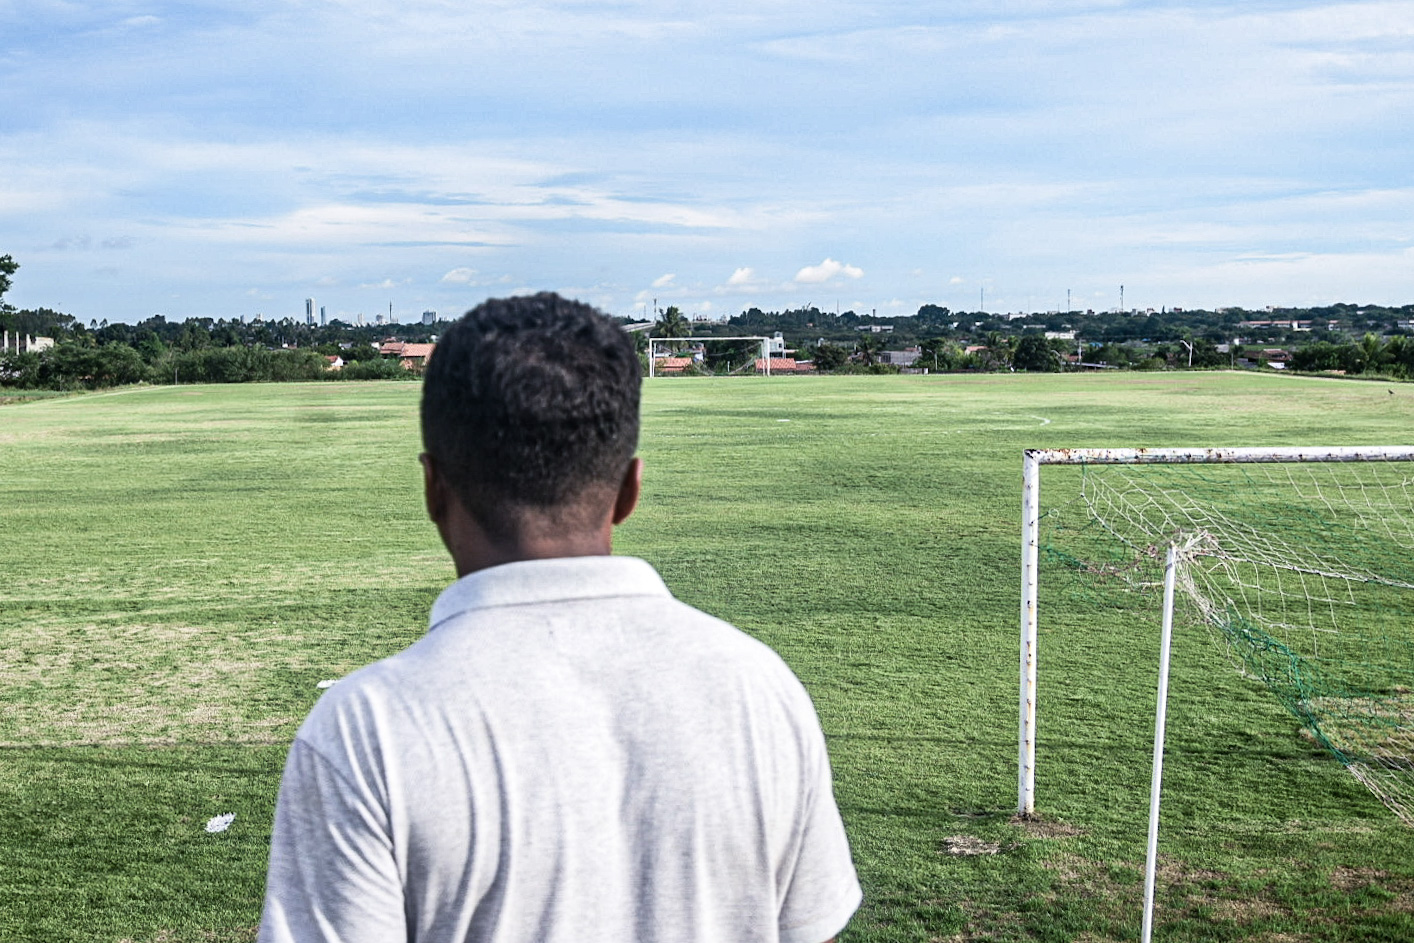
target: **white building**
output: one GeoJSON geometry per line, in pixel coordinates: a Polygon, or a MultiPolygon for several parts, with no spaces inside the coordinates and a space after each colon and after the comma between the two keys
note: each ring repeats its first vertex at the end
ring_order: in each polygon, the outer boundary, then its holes
{"type": "Polygon", "coordinates": [[[10,331],[6,330],[0,333],[0,353],[38,353],[54,347],[55,343],[54,338],[41,336],[29,336],[16,332],[12,335],[10,331]]]}

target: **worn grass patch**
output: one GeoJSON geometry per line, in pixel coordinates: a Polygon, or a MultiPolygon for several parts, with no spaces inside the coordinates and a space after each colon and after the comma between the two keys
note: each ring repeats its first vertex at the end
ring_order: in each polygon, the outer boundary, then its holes
{"type": "Polygon", "coordinates": [[[301,717],[296,713],[251,716],[250,705],[262,703],[264,693],[281,682],[280,672],[270,666],[284,633],[272,627],[193,626],[177,624],[133,624],[122,621],[73,625],[52,617],[27,619],[25,632],[17,635],[0,655],[0,687],[6,691],[7,710],[0,715],[0,746],[145,743],[288,742],[301,717]]]}

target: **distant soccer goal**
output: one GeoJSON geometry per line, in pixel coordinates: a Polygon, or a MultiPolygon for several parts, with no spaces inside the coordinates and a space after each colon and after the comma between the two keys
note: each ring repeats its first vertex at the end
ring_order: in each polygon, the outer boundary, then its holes
{"type": "Polygon", "coordinates": [[[1414,446],[1387,447],[1031,450],[1024,453],[1018,808],[1023,815],[1035,813],[1038,584],[1041,563],[1078,572],[1085,579],[1145,590],[1162,585],[1168,547],[1178,547],[1172,578],[1188,622],[1205,625],[1240,670],[1261,682],[1313,737],[1407,824],[1414,825],[1414,446]],[[1041,466],[1074,465],[1055,506],[1041,512],[1041,466]]]}
{"type": "Polygon", "coordinates": [[[764,336],[690,336],[681,338],[648,337],[648,358],[649,378],[700,371],[720,375],[771,375],[770,339],[764,336]],[[677,347],[679,353],[686,351],[687,356],[659,356],[659,350],[677,347]]]}

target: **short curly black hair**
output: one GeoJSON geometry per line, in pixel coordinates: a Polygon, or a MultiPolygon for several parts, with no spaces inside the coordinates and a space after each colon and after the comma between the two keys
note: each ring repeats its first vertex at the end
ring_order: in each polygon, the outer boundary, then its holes
{"type": "Polygon", "coordinates": [[[554,513],[575,506],[595,488],[616,490],[636,452],[639,430],[640,368],[633,341],[621,327],[589,305],[550,293],[489,300],[468,312],[441,337],[426,369],[421,406],[423,447],[461,502],[483,527],[498,537],[514,532],[527,511],[554,513]]]}

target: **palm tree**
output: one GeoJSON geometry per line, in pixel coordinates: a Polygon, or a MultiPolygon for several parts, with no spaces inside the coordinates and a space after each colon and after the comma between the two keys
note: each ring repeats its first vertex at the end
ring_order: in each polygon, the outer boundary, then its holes
{"type": "Polygon", "coordinates": [[[654,336],[668,338],[687,337],[690,333],[690,323],[677,306],[670,306],[663,313],[659,320],[654,324],[653,331],[654,336]]]}
{"type": "Polygon", "coordinates": [[[1016,338],[1004,335],[997,331],[990,331],[985,335],[987,356],[996,369],[1006,369],[1011,367],[1016,343],[1016,338]]]}
{"type": "Polygon", "coordinates": [[[1383,359],[1383,342],[1380,336],[1372,332],[1367,332],[1359,343],[1360,350],[1364,360],[1363,372],[1376,372],[1383,359]]]}

